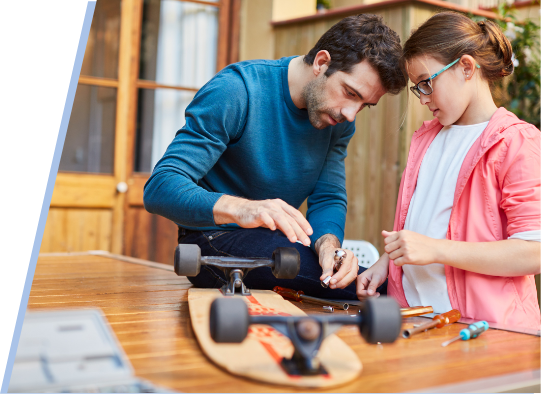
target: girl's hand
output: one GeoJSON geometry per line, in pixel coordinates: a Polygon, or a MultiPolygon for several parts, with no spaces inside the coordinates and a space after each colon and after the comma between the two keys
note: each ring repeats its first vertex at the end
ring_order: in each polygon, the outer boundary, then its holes
{"type": "Polygon", "coordinates": [[[442,245],[440,240],[434,239],[412,231],[403,230],[398,232],[394,231],[392,232],[382,231],[385,245],[385,251],[396,266],[402,266],[406,264],[421,265],[426,265],[438,262],[438,258],[442,245]]]}
{"type": "Polygon", "coordinates": [[[379,297],[380,294],[376,291],[377,287],[384,283],[388,275],[389,257],[385,252],[381,258],[371,267],[362,273],[357,278],[357,295],[360,301],[372,296],[379,297]]]}

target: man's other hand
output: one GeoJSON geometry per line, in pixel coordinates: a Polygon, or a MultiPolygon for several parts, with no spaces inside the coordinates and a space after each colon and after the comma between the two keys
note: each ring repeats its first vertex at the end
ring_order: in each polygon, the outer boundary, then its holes
{"type": "Polygon", "coordinates": [[[243,228],[251,228],[264,227],[273,230],[280,229],[292,243],[299,241],[305,246],[309,246],[311,242],[309,237],[313,232],[312,228],[302,213],[282,200],[278,199],[268,200],[254,201],[227,195],[223,195],[216,203],[213,210],[216,225],[234,223],[243,228]]]}

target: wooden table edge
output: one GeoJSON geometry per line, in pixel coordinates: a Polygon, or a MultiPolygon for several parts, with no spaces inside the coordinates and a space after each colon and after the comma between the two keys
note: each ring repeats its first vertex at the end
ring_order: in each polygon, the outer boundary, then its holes
{"type": "Polygon", "coordinates": [[[107,251],[101,250],[89,250],[91,251],[79,252],[66,252],[44,253],[40,253],[39,256],[40,257],[81,256],[95,256],[108,258],[130,263],[137,264],[145,266],[164,270],[174,272],[174,267],[170,265],[132,257],[116,254],[111,253],[107,251]]]}
{"type": "Polygon", "coordinates": [[[539,393],[541,385],[541,371],[533,370],[479,379],[453,384],[439,386],[435,386],[418,391],[411,391],[407,393],[462,393],[467,392],[469,393],[492,392],[496,393],[501,392],[510,392],[539,393]]]}

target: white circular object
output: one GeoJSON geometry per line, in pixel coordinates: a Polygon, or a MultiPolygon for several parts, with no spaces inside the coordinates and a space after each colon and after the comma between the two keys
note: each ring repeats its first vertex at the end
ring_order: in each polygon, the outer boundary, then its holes
{"type": "Polygon", "coordinates": [[[343,250],[337,250],[336,252],[336,256],[339,258],[345,256],[346,254],[347,253],[343,250]]]}
{"type": "Polygon", "coordinates": [[[117,191],[120,193],[126,193],[128,190],[128,184],[125,182],[119,182],[116,187],[117,191]]]}

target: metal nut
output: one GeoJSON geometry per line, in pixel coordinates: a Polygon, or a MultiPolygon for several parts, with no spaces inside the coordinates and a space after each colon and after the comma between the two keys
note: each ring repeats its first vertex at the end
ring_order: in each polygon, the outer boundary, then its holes
{"type": "Polygon", "coordinates": [[[346,252],[343,250],[336,250],[335,253],[335,260],[337,260],[346,256],[346,252]]]}

